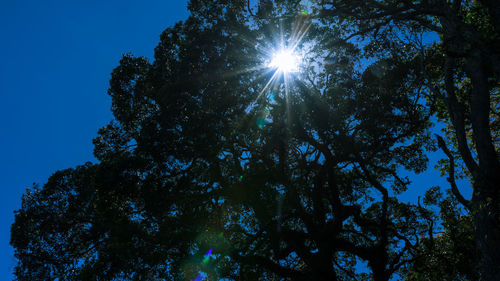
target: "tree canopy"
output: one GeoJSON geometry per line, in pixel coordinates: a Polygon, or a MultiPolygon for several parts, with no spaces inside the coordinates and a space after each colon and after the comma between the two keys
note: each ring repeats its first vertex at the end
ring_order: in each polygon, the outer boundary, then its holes
{"type": "Polygon", "coordinates": [[[35,186],[26,192],[12,228],[11,242],[18,260],[15,273],[18,280],[404,280],[498,280],[500,275],[498,117],[499,37],[498,7],[495,1],[296,1],[190,0],[190,18],[162,32],[152,60],[126,53],[112,73],[109,91],[114,119],[99,131],[94,141],[94,154],[98,161],[54,173],[43,186],[35,186]],[[424,198],[405,203],[398,198],[412,183],[406,172],[420,173],[429,168],[427,154],[440,148],[445,156],[440,167],[450,187],[430,187],[424,198]],[[293,50],[301,60],[298,71],[288,73],[270,64],[274,51],[293,50]],[[474,188],[472,199],[463,198],[455,181],[458,177],[470,180],[474,188]],[[436,123],[447,125],[437,136],[436,123]]]}

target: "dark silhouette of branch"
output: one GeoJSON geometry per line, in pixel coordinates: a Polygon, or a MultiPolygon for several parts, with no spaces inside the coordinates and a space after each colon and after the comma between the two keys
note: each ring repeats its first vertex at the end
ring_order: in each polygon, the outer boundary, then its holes
{"type": "Polygon", "coordinates": [[[470,211],[471,211],[471,206],[470,201],[466,200],[459,191],[455,181],[455,169],[454,171],[455,165],[454,158],[452,154],[447,147],[442,137],[436,134],[437,142],[438,140],[438,145],[443,151],[446,154],[450,161],[449,170],[449,175],[447,179],[448,182],[450,183],[452,192],[460,203],[464,206],[470,211]]]}

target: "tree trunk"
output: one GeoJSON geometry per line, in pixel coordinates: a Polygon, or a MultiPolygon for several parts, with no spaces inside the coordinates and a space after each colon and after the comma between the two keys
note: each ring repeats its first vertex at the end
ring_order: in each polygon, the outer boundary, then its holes
{"type": "Polygon", "coordinates": [[[497,153],[493,144],[490,126],[490,94],[491,90],[488,85],[487,75],[484,71],[486,58],[482,57],[478,51],[473,51],[471,55],[467,60],[466,69],[470,78],[472,83],[470,116],[479,164],[477,171],[473,172],[474,184],[474,193],[472,199],[476,232],[475,237],[481,256],[480,266],[482,279],[486,281],[500,280],[500,212],[499,213],[500,197],[499,193],[500,187],[500,165],[497,153]]]}
{"type": "Polygon", "coordinates": [[[487,180],[484,180],[475,182],[474,187],[475,191],[472,200],[475,216],[475,238],[481,257],[480,267],[482,280],[487,281],[496,281],[500,280],[500,238],[499,205],[499,195],[498,188],[500,184],[493,185],[487,184],[487,180]]]}
{"type": "Polygon", "coordinates": [[[386,257],[380,257],[380,259],[375,262],[371,262],[370,265],[373,275],[373,280],[376,281],[388,281],[390,277],[389,273],[386,269],[387,262],[386,257]]]}

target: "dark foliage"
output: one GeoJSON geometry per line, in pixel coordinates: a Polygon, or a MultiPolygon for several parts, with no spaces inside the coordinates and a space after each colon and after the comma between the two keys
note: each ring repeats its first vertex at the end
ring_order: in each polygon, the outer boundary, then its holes
{"type": "Polygon", "coordinates": [[[387,280],[398,277],[410,280],[478,280],[494,280],[498,250],[498,197],[497,116],[497,87],[498,25],[492,18],[496,3],[443,2],[431,5],[425,1],[336,1],[317,4],[304,1],[261,1],[256,6],[247,1],[191,1],[189,19],[163,31],[153,61],[127,54],[112,73],[109,90],[115,120],[100,130],[94,140],[97,163],[56,172],[42,188],[36,186],[26,193],[12,229],[11,243],[16,249],[18,280],[197,280],[202,276],[207,280],[387,280]],[[401,171],[423,172],[427,167],[426,152],[435,149],[430,133],[432,114],[450,124],[445,140],[439,137],[438,146],[448,155],[442,166],[452,187],[446,198],[435,187],[426,194],[423,205],[400,202],[397,196],[411,184],[401,171]],[[300,73],[276,75],[267,67],[269,52],[283,40],[285,45],[296,44],[303,57],[300,73]],[[471,202],[461,196],[454,180],[459,174],[472,180],[475,190],[471,202]],[[432,31],[442,36],[442,42],[423,44],[422,35],[432,31]]]}

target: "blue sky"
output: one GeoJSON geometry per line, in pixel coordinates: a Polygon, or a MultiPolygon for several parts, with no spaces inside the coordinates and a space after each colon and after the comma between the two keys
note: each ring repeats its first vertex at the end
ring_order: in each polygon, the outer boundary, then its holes
{"type": "MultiPolygon", "coordinates": [[[[111,71],[117,66],[122,54],[130,52],[151,58],[161,32],[166,28],[187,17],[186,0],[151,0],[144,2],[125,0],[92,1],[32,0],[1,1],[0,8],[0,130],[2,134],[0,141],[0,253],[0,280],[11,280],[14,264],[13,249],[9,246],[10,228],[14,218],[13,211],[20,207],[22,193],[35,182],[42,184],[55,171],[76,166],[87,161],[94,161],[92,142],[98,129],[111,121],[110,99],[106,93],[111,71]]],[[[432,167],[442,154],[438,153],[432,155],[429,171],[415,178],[413,187],[401,197],[405,200],[413,200],[427,188],[434,185],[448,185],[432,167]]]]}
{"type": "Polygon", "coordinates": [[[162,30],[187,17],[186,0],[150,0],[146,1],[116,0],[97,1],[29,0],[0,1],[0,133],[0,238],[0,280],[11,280],[14,265],[13,250],[9,245],[10,227],[14,219],[13,210],[19,209],[23,192],[35,182],[43,183],[56,170],[73,167],[88,161],[94,161],[92,142],[98,129],[111,121],[110,99],[106,93],[111,72],[118,64],[122,54],[131,52],[137,55],[152,56],[162,30]]]}

